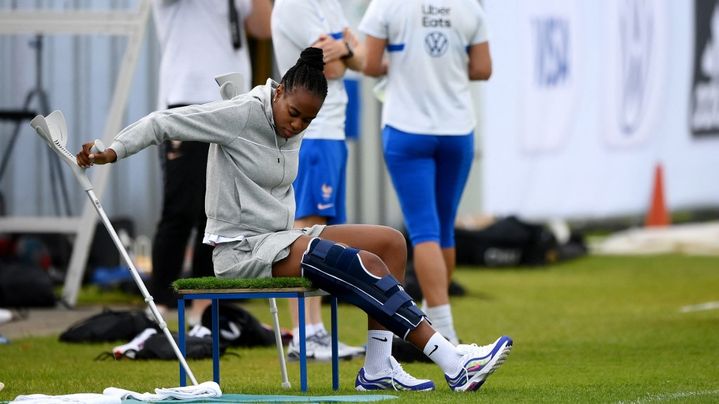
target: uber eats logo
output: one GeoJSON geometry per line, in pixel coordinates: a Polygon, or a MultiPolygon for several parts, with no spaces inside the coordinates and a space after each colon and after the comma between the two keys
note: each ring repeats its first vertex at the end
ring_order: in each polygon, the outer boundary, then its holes
{"type": "MultiPolygon", "coordinates": [[[[451,28],[450,7],[429,5],[425,4],[422,7],[422,27],[429,28],[451,28]]],[[[430,56],[435,57],[439,57],[446,53],[449,46],[449,40],[446,34],[438,30],[427,33],[424,40],[425,49],[430,56]]]]}

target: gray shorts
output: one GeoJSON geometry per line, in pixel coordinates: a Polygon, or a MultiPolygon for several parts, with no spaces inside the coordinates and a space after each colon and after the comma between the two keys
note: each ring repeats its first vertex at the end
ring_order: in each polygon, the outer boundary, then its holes
{"type": "Polygon", "coordinates": [[[288,257],[291,244],[295,242],[302,235],[313,237],[319,236],[325,228],[325,225],[315,225],[310,228],[294,229],[248,237],[240,241],[235,242],[221,243],[215,246],[213,252],[213,264],[216,277],[221,278],[265,278],[272,277],[272,264],[288,257]]]}

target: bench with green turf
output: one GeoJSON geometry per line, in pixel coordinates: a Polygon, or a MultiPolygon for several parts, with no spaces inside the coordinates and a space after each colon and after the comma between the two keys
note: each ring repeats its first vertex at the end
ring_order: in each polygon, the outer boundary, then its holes
{"type": "MultiPolygon", "coordinates": [[[[179,279],[172,284],[178,297],[178,311],[179,345],[181,352],[185,355],[185,300],[206,299],[211,300],[213,375],[214,382],[220,383],[219,354],[220,349],[219,338],[219,300],[233,300],[267,298],[270,302],[270,307],[273,317],[273,325],[282,375],[282,387],[290,388],[287,373],[275,298],[298,298],[298,308],[300,353],[300,385],[303,392],[307,391],[307,373],[305,327],[305,310],[304,297],[327,295],[324,291],[313,287],[309,281],[303,278],[226,279],[208,277],[179,279]]],[[[337,323],[337,298],[330,296],[331,310],[332,370],[332,386],[335,391],[339,388],[339,373],[337,323]]],[[[180,365],[180,386],[186,385],[186,374],[184,368],[180,365]]]]}

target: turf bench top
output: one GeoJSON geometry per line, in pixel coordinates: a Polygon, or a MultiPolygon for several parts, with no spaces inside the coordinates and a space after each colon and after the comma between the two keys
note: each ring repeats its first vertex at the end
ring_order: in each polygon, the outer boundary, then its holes
{"type": "Polygon", "coordinates": [[[192,294],[246,293],[259,292],[319,292],[321,295],[323,292],[313,287],[310,281],[304,278],[296,277],[269,278],[247,279],[224,279],[212,277],[205,277],[201,278],[187,278],[175,280],[172,285],[175,292],[181,295],[192,294]]]}

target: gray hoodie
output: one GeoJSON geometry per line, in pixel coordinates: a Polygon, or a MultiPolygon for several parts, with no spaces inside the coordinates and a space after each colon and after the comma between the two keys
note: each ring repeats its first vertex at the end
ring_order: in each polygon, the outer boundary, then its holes
{"type": "Polygon", "coordinates": [[[152,144],[159,144],[166,140],[198,141],[210,143],[207,171],[207,187],[205,199],[205,208],[208,219],[205,232],[225,237],[249,236],[291,229],[294,221],[295,205],[292,183],[297,175],[298,157],[302,134],[286,139],[276,135],[271,104],[272,97],[278,84],[269,78],[268,82],[230,100],[186,107],[152,113],[122,130],[115,138],[110,147],[117,153],[118,160],[136,153],[152,144]]]}

